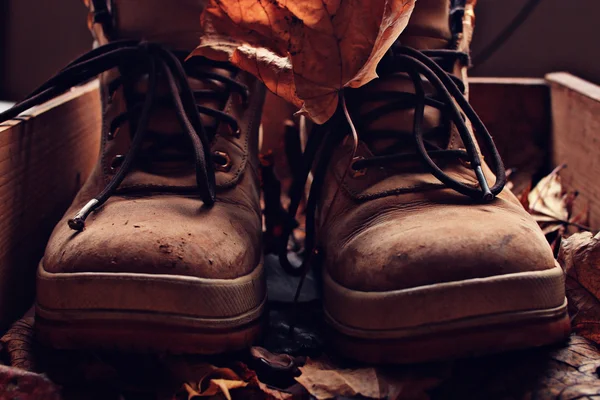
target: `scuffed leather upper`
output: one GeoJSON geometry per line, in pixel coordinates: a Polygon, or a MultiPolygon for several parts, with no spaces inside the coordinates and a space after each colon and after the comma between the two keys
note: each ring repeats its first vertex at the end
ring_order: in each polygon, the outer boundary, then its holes
{"type": "MultiPolygon", "coordinates": [[[[410,189],[393,194],[381,194],[375,198],[361,200],[343,184],[333,204],[332,201],[340,182],[333,167],[327,175],[320,217],[327,217],[318,230],[319,244],[324,252],[327,271],[335,281],[348,288],[361,291],[387,291],[446,282],[528,271],[542,270],[554,267],[554,258],[545,238],[537,225],[507,188],[492,203],[479,203],[450,189],[423,186],[420,190],[410,189]]],[[[402,179],[402,173],[377,182],[373,186],[389,184],[402,179]]],[[[345,168],[348,158],[334,156],[332,163],[339,168],[345,168]]],[[[369,171],[365,176],[355,178],[347,174],[347,181],[369,180],[369,171]]],[[[348,148],[339,148],[336,153],[349,152],[348,148]]]]}
{"type": "MultiPolygon", "coordinates": [[[[239,95],[232,93],[223,111],[235,117],[240,124],[240,132],[234,132],[225,124],[220,124],[210,149],[229,155],[231,167],[216,172],[217,200],[213,207],[205,207],[198,194],[193,163],[136,165],[113,196],[87,219],[85,231],[79,233],[70,229],[66,222],[87,202],[102,191],[115,173],[111,166],[115,156],[128,152],[131,140],[128,124],[122,126],[112,140],[108,139],[110,121],[126,109],[122,87],[110,96],[107,85],[119,76],[113,71],[101,75],[105,123],[99,160],[96,168],[51,236],[43,261],[43,268],[49,272],[124,272],[183,275],[210,278],[231,279],[248,274],[260,263],[262,222],[260,213],[258,171],[258,132],[265,89],[256,79],[241,71],[235,79],[249,87],[250,96],[247,102],[242,102],[239,95]]],[[[123,37],[156,41],[179,50],[191,51],[198,41],[199,19],[203,2],[186,0],[173,2],[155,1],[122,0],[114,2],[118,31],[123,37]]],[[[149,125],[152,129],[176,135],[180,130],[174,112],[162,110],[153,113],[149,125]]],[[[222,89],[217,82],[202,82],[189,78],[192,89],[222,89]]],[[[91,27],[98,42],[106,42],[103,30],[96,24],[91,27]]],[[[204,124],[213,123],[212,119],[203,115],[204,124]]],[[[140,81],[139,92],[144,93],[144,82],[140,81]]]]}
{"type": "MultiPolygon", "coordinates": [[[[551,249],[537,224],[507,188],[492,203],[483,204],[447,188],[417,162],[399,162],[393,166],[367,168],[364,174],[356,174],[350,169],[352,149],[348,143],[337,148],[330,157],[317,216],[317,244],[324,257],[324,269],[337,282],[348,289],[360,291],[388,291],[441,283],[553,268],[555,264],[551,249]]],[[[399,43],[422,49],[445,48],[452,39],[448,24],[450,3],[446,0],[419,0],[406,32],[399,39],[399,43]]],[[[359,100],[361,91],[376,90],[392,90],[413,91],[412,83],[402,75],[377,80],[353,93],[359,100]]],[[[413,111],[398,111],[374,123],[374,129],[401,129],[412,132],[413,111]]],[[[468,184],[477,184],[473,171],[457,161],[447,163],[443,171],[453,178],[468,184]]],[[[368,147],[360,141],[356,156],[372,157],[372,148],[382,151],[390,143],[383,140],[368,147]]],[[[439,124],[439,110],[426,108],[425,125],[431,127],[439,124]]],[[[462,144],[454,129],[447,144],[447,148],[461,148],[462,144]]],[[[461,37],[460,49],[467,49],[471,33],[467,28],[461,37]]],[[[490,184],[496,179],[487,166],[485,172],[490,184]]],[[[457,76],[464,77],[464,68],[456,67],[457,76]]]]}

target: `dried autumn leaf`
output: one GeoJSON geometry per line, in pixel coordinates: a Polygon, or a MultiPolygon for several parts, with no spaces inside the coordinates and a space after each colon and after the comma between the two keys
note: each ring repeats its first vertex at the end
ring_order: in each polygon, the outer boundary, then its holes
{"type": "Polygon", "coordinates": [[[376,67],[383,56],[407,25],[416,0],[338,0],[334,1],[316,0],[293,1],[279,0],[209,0],[201,19],[204,33],[199,46],[192,54],[232,63],[262,80],[269,89],[297,106],[317,123],[323,123],[333,115],[337,107],[339,92],[344,87],[359,87],[376,78],[376,67]]]}
{"type": "Polygon", "coordinates": [[[6,352],[12,367],[14,367],[29,371],[35,371],[34,338],[35,336],[33,327],[34,321],[34,317],[26,317],[16,322],[15,322],[2,338],[0,338],[0,343],[2,346],[2,351],[6,352]]]}
{"type": "MultiPolygon", "coordinates": [[[[293,393],[272,387],[260,381],[255,371],[251,370],[244,363],[236,363],[236,369],[241,377],[247,382],[249,388],[257,388],[267,399],[280,400],[290,400],[295,397],[293,393]]],[[[295,392],[299,392],[300,396],[296,396],[296,398],[303,398],[306,396],[301,396],[305,393],[297,390],[295,392]]]]}
{"type": "Polygon", "coordinates": [[[229,400],[237,398],[245,398],[249,397],[282,400],[288,400],[294,397],[292,394],[269,386],[260,381],[255,372],[251,370],[243,363],[237,362],[229,368],[220,368],[207,364],[201,364],[199,368],[195,368],[198,374],[195,380],[184,383],[182,390],[189,400],[205,397],[222,396],[229,400]]]}
{"type": "Polygon", "coordinates": [[[380,391],[375,368],[347,369],[339,369],[325,363],[309,359],[304,367],[299,368],[302,373],[296,380],[308,390],[310,394],[318,399],[327,399],[342,396],[355,396],[360,395],[371,398],[383,398],[381,391],[380,391]]]}
{"type": "Polygon", "coordinates": [[[198,397],[209,397],[214,396],[220,393],[228,400],[232,399],[231,395],[230,390],[242,388],[247,386],[248,384],[245,382],[235,380],[219,379],[211,379],[208,388],[200,392],[188,384],[183,384],[188,393],[188,400],[194,399],[198,397]]]}
{"type": "Polygon", "coordinates": [[[558,258],[566,273],[566,288],[573,328],[577,333],[599,344],[600,342],[600,234],[595,236],[588,232],[575,234],[563,240],[558,258]]]}
{"type": "Polygon", "coordinates": [[[23,400],[36,400],[40,399],[49,400],[62,400],[60,388],[49,380],[46,376],[22,370],[23,369],[9,367],[0,365],[0,400],[18,399],[23,400]]]}
{"type": "Polygon", "coordinates": [[[569,219],[569,213],[566,201],[567,199],[562,187],[559,172],[565,166],[560,166],[547,176],[542,179],[528,195],[529,210],[544,232],[546,234],[556,231],[569,219]]]}
{"type": "Polygon", "coordinates": [[[575,201],[578,195],[578,191],[566,190],[562,186],[559,173],[567,165],[561,165],[553,170],[550,174],[541,180],[534,189],[529,192],[522,195],[520,201],[538,223],[540,227],[549,240],[553,243],[553,248],[559,243],[560,239],[566,232],[581,231],[590,231],[587,225],[589,217],[587,207],[580,211],[579,214],[574,215],[575,201]]]}
{"type": "Polygon", "coordinates": [[[230,390],[242,388],[248,385],[236,372],[228,368],[218,368],[206,363],[200,370],[202,375],[197,377],[197,383],[185,383],[184,388],[188,394],[189,400],[199,397],[208,397],[213,396],[219,393],[231,400],[230,390]]]}
{"type": "MultiPolygon", "coordinates": [[[[280,400],[291,400],[294,398],[294,394],[286,391],[283,391],[272,388],[265,384],[259,381],[259,387],[262,392],[266,395],[267,399],[280,400]]],[[[296,398],[302,398],[306,396],[302,396],[305,392],[300,394],[300,396],[296,396],[296,398]]]]}
{"type": "Polygon", "coordinates": [[[308,359],[306,364],[300,368],[302,374],[295,379],[314,397],[320,400],[341,397],[349,397],[360,396],[375,399],[397,398],[410,399],[428,399],[427,390],[434,388],[441,382],[440,378],[431,374],[427,371],[421,371],[416,368],[411,372],[401,369],[394,369],[369,367],[354,369],[345,369],[337,366],[326,360],[316,360],[308,359]]]}
{"type": "Polygon", "coordinates": [[[573,335],[565,346],[556,346],[504,354],[488,357],[460,360],[454,363],[452,377],[431,393],[433,399],[487,399],[538,400],[568,400],[597,399],[600,392],[600,382],[597,371],[600,366],[600,354],[595,344],[581,337],[573,335]]]}

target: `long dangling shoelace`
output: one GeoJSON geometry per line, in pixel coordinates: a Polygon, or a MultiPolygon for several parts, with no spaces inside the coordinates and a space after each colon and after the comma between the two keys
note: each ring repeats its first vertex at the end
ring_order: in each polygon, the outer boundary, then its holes
{"type": "MultiPolygon", "coordinates": [[[[367,101],[387,100],[391,101],[366,113],[361,119],[364,125],[387,114],[405,109],[414,109],[413,132],[394,130],[362,132],[361,141],[393,137],[399,139],[399,146],[392,146],[383,154],[352,161],[351,169],[360,170],[373,166],[384,166],[404,161],[421,160],[426,169],[446,186],[477,201],[492,201],[502,190],[506,182],[506,174],[501,158],[490,134],[464,96],[464,84],[440,66],[445,64],[450,71],[457,58],[469,56],[457,51],[443,50],[420,51],[403,46],[393,48],[393,54],[382,62],[378,71],[382,75],[394,73],[406,73],[414,84],[415,93],[387,91],[364,95],[360,100],[367,101]],[[449,125],[435,128],[427,132],[423,131],[425,106],[436,108],[455,125],[466,149],[443,149],[425,137],[438,135],[444,129],[445,135],[449,134],[449,125]],[[468,185],[451,178],[434,162],[434,158],[462,160],[473,170],[478,182],[478,187],[468,185]],[[464,118],[469,120],[491,154],[491,166],[496,176],[495,184],[491,188],[484,175],[477,147],[464,118]],[[435,90],[435,96],[425,94],[424,77],[435,90]],[[399,148],[406,148],[407,138],[412,142],[412,152],[401,152],[399,148]]],[[[315,127],[308,140],[304,154],[304,163],[301,176],[294,182],[290,192],[289,221],[295,219],[309,173],[313,171],[313,180],[305,209],[306,218],[305,256],[301,266],[293,266],[288,259],[287,242],[294,228],[292,224],[286,224],[278,250],[280,262],[285,271],[294,276],[303,276],[307,273],[310,260],[317,252],[315,248],[315,219],[317,206],[329,161],[329,155],[350,133],[357,137],[354,125],[346,108],[345,99],[340,94],[340,107],[334,116],[324,125],[315,127]],[[325,155],[318,158],[316,166],[312,168],[318,154],[325,155]]]]}
{"type": "MultiPolygon", "coordinates": [[[[22,101],[0,115],[0,122],[10,120],[32,107],[43,103],[67,91],[74,86],[82,84],[113,68],[126,69],[133,67],[135,76],[122,76],[108,85],[109,96],[130,77],[133,83],[147,75],[148,84],[147,93],[132,100],[127,98],[127,111],[113,119],[110,125],[109,140],[122,124],[129,121],[133,133],[130,149],[122,161],[117,171],[103,191],[90,201],[68,222],[70,227],[77,231],[83,230],[87,216],[107,201],[115,192],[135,163],[141,158],[150,158],[164,146],[172,146],[179,141],[172,135],[166,135],[147,149],[142,149],[143,142],[161,135],[149,129],[149,120],[154,107],[166,106],[174,109],[180,126],[187,139],[187,149],[191,141],[191,154],[195,167],[196,181],[200,196],[205,205],[210,207],[215,203],[216,181],[210,145],[215,129],[206,129],[199,114],[204,114],[229,125],[234,132],[240,130],[237,121],[231,116],[219,110],[199,105],[195,101],[203,99],[227,99],[231,91],[239,93],[245,102],[248,98],[248,88],[231,78],[217,73],[195,69],[187,74],[201,80],[210,80],[222,83],[227,88],[221,92],[207,89],[192,91],[180,56],[155,43],[125,40],[110,43],[94,49],[75,60],[22,101]],[[168,98],[161,98],[157,93],[157,82],[159,77],[165,80],[168,88],[168,98]]],[[[194,62],[231,70],[226,63],[216,63],[204,59],[194,62]]]]}

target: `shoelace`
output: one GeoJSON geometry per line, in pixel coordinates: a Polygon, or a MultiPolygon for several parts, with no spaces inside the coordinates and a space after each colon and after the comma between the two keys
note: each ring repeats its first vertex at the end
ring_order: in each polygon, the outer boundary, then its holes
{"type": "MultiPolygon", "coordinates": [[[[393,131],[370,131],[364,133],[371,138],[412,138],[413,152],[396,152],[406,144],[391,147],[383,154],[363,159],[353,159],[351,169],[359,170],[372,166],[385,166],[403,161],[420,160],[430,173],[449,188],[479,201],[490,201],[503,190],[506,180],[506,174],[502,160],[490,134],[464,96],[464,84],[444,69],[443,64],[450,71],[458,57],[468,57],[465,53],[449,50],[420,51],[404,46],[396,46],[391,55],[382,61],[378,73],[382,75],[393,73],[406,73],[413,82],[415,93],[397,92],[378,92],[363,100],[393,100],[361,117],[367,123],[395,111],[414,108],[413,132],[393,131]],[[423,131],[425,106],[437,108],[455,125],[466,149],[443,149],[426,140],[425,136],[438,134],[440,130],[445,130],[448,136],[449,127],[438,127],[428,132],[423,131]],[[465,161],[474,171],[479,187],[469,186],[450,177],[434,162],[433,158],[452,158],[465,161]],[[482,162],[473,138],[464,118],[469,120],[491,154],[491,166],[497,179],[491,189],[482,171],[482,162]],[[423,78],[435,89],[435,96],[426,95],[423,78]]],[[[334,116],[324,125],[315,127],[306,144],[302,174],[293,184],[290,194],[290,205],[288,211],[288,221],[295,221],[296,215],[310,171],[315,171],[305,210],[306,216],[305,256],[301,266],[293,266],[288,259],[287,242],[294,228],[294,224],[286,223],[279,247],[279,259],[284,270],[291,275],[305,277],[312,257],[318,255],[315,245],[315,219],[317,206],[329,161],[327,156],[319,157],[316,166],[312,169],[317,154],[328,155],[350,134],[358,138],[342,93],[340,107],[334,116]]]]}
{"type": "MultiPolygon", "coordinates": [[[[117,171],[103,191],[90,201],[68,222],[70,227],[77,231],[83,230],[87,216],[107,201],[115,192],[142,153],[152,154],[162,145],[173,145],[177,140],[171,135],[167,140],[152,146],[144,152],[141,147],[144,141],[161,134],[149,130],[149,120],[154,106],[171,106],[175,111],[179,123],[192,148],[198,190],[203,203],[209,207],[214,204],[216,193],[216,181],[210,145],[214,132],[214,128],[209,132],[203,125],[200,114],[208,115],[218,121],[229,124],[233,131],[238,131],[239,127],[236,119],[221,111],[195,104],[197,99],[220,97],[229,98],[229,91],[236,91],[241,95],[244,102],[248,99],[248,88],[230,77],[207,71],[196,71],[189,73],[197,79],[213,80],[223,83],[227,89],[227,93],[220,94],[212,90],[192,91],[180,58],[159,44],[139,41],[124,40],[110,43],[97,48],[83,55],[68,65],[56,75],[12,108],[0,114],[0,123],[12,119],[32,107],[43,103],[67,91],[74,86],[82,84],[113,68],[124,68],[135,65],[135,72],[132,83],[143,76],[147,76],[148,84],[147,91],[143,99],[127,100],[127,111],[113,119],[110,126],[109,140],[122,124],[129,121],[133,135],[130,149],[123,159],[117,171]],[[157,82],[160,77],[167,82],[169,99],[160,99],[157,93],[157,82]]],[[[110,96],[130,77],[121,76],[111,83],[108,90],[110,96]]],[[[218,66],[222,68],[227,68],[226,64],[218,66]]],[[[211,63],[204,59],[200,62],[211,63]]]]}

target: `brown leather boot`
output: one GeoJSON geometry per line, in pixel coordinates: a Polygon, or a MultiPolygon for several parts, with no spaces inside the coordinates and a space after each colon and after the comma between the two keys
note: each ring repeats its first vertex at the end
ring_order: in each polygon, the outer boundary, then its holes
{"type": "MultiPolygon", "coordinates": [[[[506,173],[490,136],[466,100],[466,70],[473,15],[472,7],[449,0],[419,0],[407,29],[379,67],[380,78],[365,87],[344,93],[350,118],[356,126],[357,142],[342,109],[330,122],[312,134],[306,152],[307,159],[317,159],[307,212],[307,249],[314,250],[311,259],[323,268],[324,313],[334,335],[333,346],[344,356],[377,363],[404,363],[465,356],[547,344],[564,339],[569,333],[563,274],[538,226],[508,189],[503,189],[506,173]],[[482,160],[472,126],[486,151],[493,171],[482,160]]],[[[282,256],[282,264],[293,273],[305,272],[294,268],[282,256]]],[[[298,202],[293,202],[291,212],[295,212],[298,202]]]]}
{"type": "Polygon", "coordinates": [[[226,64],[196,58],[182,62],[198,43],[200,6],[198,1],[128,0],[90,2],[90,25],[99,46],[74,62],[13,110],[12,114],[100,74],[105,116],[100,158],[96,168],[53,233],[38,271],[36,322],[41,340],[57,348],[100,347],[207,354],[235,350],[249,346],[259,333],[266,294],[262,263],[258,168],[258,132],[264,95],[263,86],[256,79],[226,64]]]}

